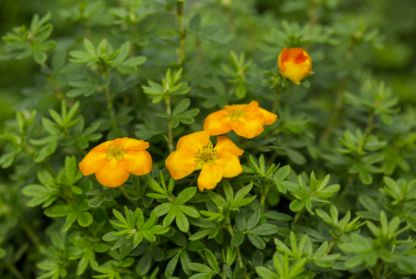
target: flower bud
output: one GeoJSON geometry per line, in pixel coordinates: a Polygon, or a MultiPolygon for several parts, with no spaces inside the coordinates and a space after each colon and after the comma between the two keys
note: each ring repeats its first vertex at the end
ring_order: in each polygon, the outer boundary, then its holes
{"type": "Polygon", "coordinates": [[[312,62],[310,57],[306,51],[300,48],[289,48],[291,49],[284,48],[280,54],[278,60],[278,64],[280,73],[285,77],[297,84],[298,84],[307,76],[311,73],[312,66],[312,62]]]}

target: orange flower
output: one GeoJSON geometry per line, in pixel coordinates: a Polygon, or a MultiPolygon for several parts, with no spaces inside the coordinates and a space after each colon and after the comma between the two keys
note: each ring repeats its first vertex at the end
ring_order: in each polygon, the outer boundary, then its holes
{"type": "Polygon", "coordinates": [[[288,49],[284,48],[280,54],[278,60],[278,64],[280,73],[287,78],[293,82],[298,84],[307,76],[311,74],[312,65],[312,61],[310,57],[306,51],[300,48],[292,48],[288,49]]]}
{"type": "Polygon", "coordinates": [[[79,164],[79,167],[84,176],[95,174],[97,180],[103,185],[107,187],[117,187],[122,185],[129,178],[130,174],[139,175],[144,175],[150,172],[152,165],[152,159],[149,153],[145,150],[149,147],[148,143],[142,140],[138,140],[129,138],[121,138],[111,141],[107,141],[92,149],[79,164]]]}
{"type": "Polygon", "coordinates": [[[242,155],[244,151],[240,149],[226,136],[221,136],[217,137],[217,144],[214,149],[210,139],[210,135],[208,131],[200,131],[180,138],[177,145],[177,150],[170,154],[166,161],[166,165],[172,177],[176,180],[181,179],[189,175],[196,170],[201,170],[198,180],[198,186],[201,191],[205,189],[212,190],[223,177],[230,178],[236,176],[243,172],[238,156],[242,155]]]}
{"type": "Polygon", "coordinates": [[[263,125],[272,125],[277,120],[277,115],[260,108],[258,102],[252,100],[251,104],[224,106],[226,108],[213,113],[212,113],[205,119],[204,126],[204,131],[209,131],[212,136],[217,135],[224,134],[232,130],[240,136],[247,138],[254,138],[264,131],[263,125]]]}

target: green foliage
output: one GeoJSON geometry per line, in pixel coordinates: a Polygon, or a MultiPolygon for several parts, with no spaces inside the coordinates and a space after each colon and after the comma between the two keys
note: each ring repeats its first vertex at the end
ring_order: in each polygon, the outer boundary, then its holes
{"type": "MultiPolygon", "coordinates": [[[[0,279],[67,279],[72,278],[145,279],[255,279],[359,278],[390,279],[414,278],[416,272],[416,148],[415,51],[416,5],[389,1],[287,0],[125,0],[23,1],[19,4],[7,0],[2,4],[0,85],[0,279]],[[232,132],[226,134],[244,152],[239,158],[244,172],[234,177],[224,177],[215,188],[201,192],[198,188],[199,170],[175,181],[165,166],[165,161],[183,136],[203,130],[205,117],[227,105],[246,104],[256,100],[262,108],[278,115],[278,119],[254,139],[245,139],[232,132]],[[122,136],[148,141],[153,163],[151,172],[144,176],[131,175],[121,187],[104,188],[93,175],[83,176],[78,166],[90,150],[102,143],[122,136]],[[283,76],[276,63],[282,48],[303,48],[312,58],[312,73],[298,86],[283,76]]],[[[192,158],[180,163],[192,165],[192,158]]]]}

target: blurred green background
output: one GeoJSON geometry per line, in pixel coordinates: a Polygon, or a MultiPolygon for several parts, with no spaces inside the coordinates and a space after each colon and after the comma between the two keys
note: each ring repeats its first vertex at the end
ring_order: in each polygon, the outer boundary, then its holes
{"type": "MultiPolygon", "coordinates": [[[[310,19],[310,13],[314,13],[317,21],[323,25],[331,23],[338,18],[353,17],[358,21],[363,20],[369,27],[378,29],[384,37],[383,46],[374,52],[373,48],[368,57],[361,57],[357,59],[364,59],[366,67],[371,68],[373,73],[381,79],[385,80],[400,97],[402,104],[411,103],[416,103],[414,96],[416,92],[416,21],[415,17],[416,11],[416,2],[412,0],[397,0],[393,1],[381,0],[312,0],[308,1],[302,0],[283,1],[279,0],[257,0],[256,7],[258,13],[301,23],[307,23],[310,19]],[[323,7],[322,3],[327,7],[337,7],[333,10],[323,7]]],[[[51,11],[53,15],[51,21],[54,25],[53,38],[61,38],[77,32],[78,25],[70,22],[62,16],[62,12],[80,2],[76,0],[44,0],[40,1],[26,0],[1,0],[0,5],[0,34],[3,36],[14,27],[29,24],[33,14],[37,13],[41,15],[51,11]]],[[[0,61],[0,102],[2,106],[0,113],[0,121],[13,117],[13,108],[22,96],[22,90],[34,84],[39,71],[38,67],[32,59],[0,61]]],[[[0,42],[0,55],[4,52],[3,47],[4,43],[0,42]]]]}

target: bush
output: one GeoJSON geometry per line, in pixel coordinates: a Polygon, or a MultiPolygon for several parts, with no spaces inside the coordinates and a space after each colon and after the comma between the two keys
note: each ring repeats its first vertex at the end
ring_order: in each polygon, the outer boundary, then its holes
{"type": "Polygon", "coordinates": [[[4,1],[2,14],[3,50],[1,54],[0,166],[0,275],[2,279],[15,278],[193,278],[407,278],[416,272],[416,198],[415,67],[414,38],[416,6],[410,2],[313,0],[284,1],[252,0],[163,0],[26,1],[16,2],[4,1]]]}

